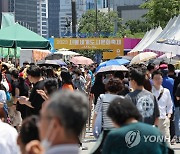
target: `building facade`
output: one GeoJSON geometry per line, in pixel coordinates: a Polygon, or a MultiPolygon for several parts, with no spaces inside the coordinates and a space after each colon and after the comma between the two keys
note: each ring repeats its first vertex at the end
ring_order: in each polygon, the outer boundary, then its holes
{"type": "Polygon", "coordinates": [[[15,0],[14,2],[14,6],[15,18],[16,22],[20,22],[18,23],[24,26],[37,33],[37,0],[15,0]]]}
{"type": "Polygon", "coordinates": [[[2,13],[3,12],[8,12],[8,1],[0,0],[0,29],[1,27],[2,13]]]}
{"type": "Polygon", "coordinates": [[[118,12],[119,17],[123,19],[123,23],[125,23],[130,20],[135,20],[140,19],[138,20],[143,20],[142,16],[147,13],[147,10],[145,9],[141,9],[140,6],[142,4],[148,0],[114,0],[113,5],[112,3],[114,10],[118,12]]]}
{"type": "Polygon", "coordinates": [[[37,29],[38,34],[44,37],[44,38],[48,38],[48,0],[39,0],[37,3],[37,25],[38,31],[37,29]]]}
{"type": "Polygon", "coordinates": [[[59,25],[59,21],[60,5],[60,1],[62,0],[48,0],[48,33],[49,37],[60,37],[59,25]]]}

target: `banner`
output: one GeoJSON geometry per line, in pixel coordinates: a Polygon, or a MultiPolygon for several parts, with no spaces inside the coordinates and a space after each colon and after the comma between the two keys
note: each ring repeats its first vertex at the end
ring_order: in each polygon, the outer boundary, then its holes
{"type": "Polygon", "coordinates": [[[114,51],[112,52],[104,52],[103,55],[103,59],[110,59],[114,58],[118,56],[123,56],[124,54],[124,43],[123,39],[119,38],[55,38],[54,43],[54,48],[57,49],[65,48],[68,49],[80,49],[78,50],[85,49],[91,50],[102,49],[108,49],[114,51]]]}

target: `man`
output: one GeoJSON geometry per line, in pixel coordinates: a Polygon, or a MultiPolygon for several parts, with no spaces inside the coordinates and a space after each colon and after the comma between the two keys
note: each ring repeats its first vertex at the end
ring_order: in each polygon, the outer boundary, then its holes
{"type": "Polygon", "coordinates": [[[159,71],[154,71],[152,75],[153,83],[152,92],[156,98],[157,99],[160,112],[159,122],[158,123],[158,127],[164,136],[166,136],[166,138],[170,140],[170,129],[169,131],[170,124],[170,120],[173,109],[173,104],[169,90],[167,88],[163,88],[162,86],[163,76],[162,78],[162,73],[159,71]]]}
{"type": "Polygon", "coordinates": [[[24,96],[22,96],[17,100],[21,103],[19,104],[24,104],[28,106],[30,108],[26,109],[28,110],[27,116],[34,115],[39,115],[39,112],[42,106],[42,104],[44,101],[44,100],[41,95],[37,93],[37,90],[43,90],[44,88],[44,82],[42,77],[41,76],[41,71],[39,67],[34,65],[35,66],[32,66],[27,69],[27,73],[29,81],[33,84],[33,87],[31,91],[30,97],[28,98],[24,96]]]}
{"type": "Polygon", "coordinates": [[[163,154],[168,153],[168,149],[166,144],[164,140],[157,140],[157,137],[158,138],[162,138],[161,134],[157,128],[150,125],[139,122],[138,122],[141,118],[141,116],[136,107],[130,100],[122,96],[113,100],[108,109],[107,114],[112,120],[117,129],[112,130],[108,135],[105,141],[103,148],[103,154],[145,154],[149,153],[156,154],[163,154]],[[151,137],[157,141],[154,142],[151,141],[151,137]]]}
{"type": "Polygon", "coordinates": [[[75,91],[74,92],[70,91],[63,91],[55,93],[50,99],[49,102],[45,103],[41,111],[40,118],[39,126],[40,138],[42,142],[42,144],[46,152],[44,153],[49,154],[78,154],[79,152],[79,145],[78,147],[79,140],[78,138],[86,122],[88,115],[88,101],[86,97],[86,96],[79,92],[75,91]]]}
{"type": "Polygon", "coordinates": [[[131,99],[133,103],[134,103],[141,114],[142,116],[142,122],[144,122],[153,125],[157,125],[158,123],[159,111],[156,99],[155,98],[152,93],[148,92],[150,91],[145,90],[143,86],[145,78],[145,74],[143,71],[135,69],[134,69],[130,71],[130,84],[134,91],[128,94],[127,93],[127,97],[131,99]]]}

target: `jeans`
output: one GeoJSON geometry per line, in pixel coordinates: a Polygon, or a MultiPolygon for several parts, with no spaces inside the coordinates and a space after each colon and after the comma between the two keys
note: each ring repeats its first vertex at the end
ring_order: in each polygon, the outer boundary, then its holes
{"type": "Polygon", "coordinates": [[[175,107],[175,135],[179,137],[180,137],[180,107],[175,107]]]}

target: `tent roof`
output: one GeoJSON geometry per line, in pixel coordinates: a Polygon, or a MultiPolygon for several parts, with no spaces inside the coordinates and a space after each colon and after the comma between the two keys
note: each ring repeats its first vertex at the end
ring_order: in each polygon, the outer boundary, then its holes
{"type": "Polygon", "coordinates": [[[29,48],[32,49],[48,49],[50,48],[50,44],[48,40],[42,37],[26,28],[17,23],[13,25],[2,29],[0,31],[0,47],[4,47],[11,48],[19,47],[27,49],[29,48]]]}

